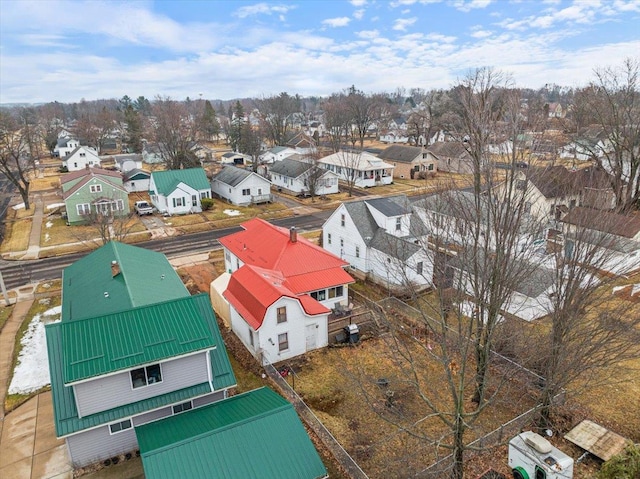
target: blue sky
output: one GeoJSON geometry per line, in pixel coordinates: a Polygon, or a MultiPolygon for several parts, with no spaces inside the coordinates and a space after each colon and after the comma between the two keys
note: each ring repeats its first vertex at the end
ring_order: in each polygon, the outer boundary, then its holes
{"type": "Polygon", "coordinates": [[[192,98],[227,99],[269,96],[285,91],[291,94],[325,96],[353,85],[368,93],[415,88],[448,88],[473,68],[489,65],[512,75],[516,86],[538,88],[550,82],[568,86],[582,86],[592,79],[594,67],[619,66],[626,57],[640,57],[640,0],[415,0],[244,1],[94,1],[42,0],[34,1],[0,0],[0,103],[61,101],[65,102],[109,98],[166,95],[177,99],[192,98]]]}

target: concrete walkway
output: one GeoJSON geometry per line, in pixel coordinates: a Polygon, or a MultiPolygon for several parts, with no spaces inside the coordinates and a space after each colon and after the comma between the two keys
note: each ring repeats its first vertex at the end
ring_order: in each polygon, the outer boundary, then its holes
{"type": "MultiPolygon", "coordinates": [[[[12,314],[0,332],[0,479],[72,479],[73,471],[64,439],[58,439],[56,435],[53,415],[52,396],[50,391],[38,394],[4,416],[4,401],[8,386],[8,380],[11,366],[16,334],[33,303],[33,299],[18,301],[15,305],[12,314]]],[[[109,478],[128,479],[144,479],[141,458],[134,458],[128,461],[82,476],[88,479],[105,479],[109,478]]]]}
{"type": "Polygon", "coordinates": [[[26,254],[21,258],[27,260],[34,259],[38,259],[39,255],[42,225],[44,214],[44,203],[41,195],[36,195],[34,199],[35,208],[32,223],[29,240],[29,245],[26,254]]]}

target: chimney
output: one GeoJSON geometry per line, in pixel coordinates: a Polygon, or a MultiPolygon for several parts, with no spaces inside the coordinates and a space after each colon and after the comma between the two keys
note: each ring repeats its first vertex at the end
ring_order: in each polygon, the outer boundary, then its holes
{"type": "Polygon", "coordinates": [[[120,268],[118,262],[115,260],[114,259],[111,263],[111,267],[112,277],[116,277],[119,273],[120,275],[120,268]]]}
{"type": "Polygon", "coordinates": [[[294,243],[297,242],[297,231],[295,227],[291,227],[290,230],[290,242],[294,243]]]}

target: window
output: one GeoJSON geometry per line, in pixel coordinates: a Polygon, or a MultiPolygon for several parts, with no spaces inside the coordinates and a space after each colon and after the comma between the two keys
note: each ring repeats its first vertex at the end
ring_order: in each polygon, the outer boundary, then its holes
{"type": "Polygon", "coordinates": [[[115,434],[123,431],[132,428],[132,423],[130,419],[128,419],[123,421],[115,423],[109,425],[110,433],[111,434],[115,434]]]}
{"type": "Polygon", "coordinates": [[[250,196],[251,192],[250,194],[250,189],[243,189],[242,191],[242,195],[245,196],[250,196]]]}
{"type": "Polygon", "coordinates": [[[162,376],[161,371],[160,364],[155,364],[145,367],[136,369],[131,371],[131,375],[132,385],[134,389],[156,383],[162,382],[162,376]]]}
{"type": "Polygon", "coordinates": [[[279,324],[287,321],[286,305],[282,307],[278,307],[277,310],[277,323],[279,324]]]}
{"type": "Polygon", "coordinates": [[[193,406],[191,401],[188,401],[183,403],[172,406],[173,414],[177,414],[186,411],[191,410],[193,406]]]}
{"type": "Polygon", "coordinates": [[[89,215],[91,210],[89,204],[80,204],[76,205],[78,215],[89,215]]]}
{"type": "Polygon", "coordinates": [[[82,152],[78,155],[81,157],[86,157],[86,153],[82,152]]]}
{"type": "Polygon", "coordinates": [[[399,218],[396,218],[396,223],[395,227],[396,231],[401,230],[402,225],[402,221],[401,217],[397,217],[399,218]]]}
{"type": "Polygon", "coordinates": [[[332,243],[331,238],[331,233],[328,233],[327,237],[327,241],[329,245],[330,244],[332,243]]]}
{"type": "Polygon", "coordinates": [[[342,238],[340,238],[340,246],[341,248],[344,247],[344,239],[342,238]]]}
{"type": "Polygon", "coordinates": [[[173,207],[180,207],[185,206],[185,199],[182,197],[178,197],[180,198],[173,198],[173,207]]]}
{"type": "Polygon", "coordinates": [[[201,191],[200,196],[201,200],[203,198],[207,198],[209,197],[209,193],[207,190],[206,192],[202,192],[201,191]]]}
{"type": "Polygon", "coordinates": [[[428,166],[428,170],[431,171],[433,171],[434,167],[434,164],[432,163],[431,162],[428,166]]]}
{"type": "Polygon", "coordinates": [[[278,343],[279,351],[284,351],[288,349],[288,333],[285,332],[278,335],[278,343]]]}
{"type": "Polygon", "coordinates": [[[330,299],[332,298],[339,297],[343,295],[343,286],[336,286],[338,287],[329,288],[329,293],[328,295],[330,299]]]}
{"type": "Polygon", "coordinates": [[[249,336],[250,344],[253,348],[254,346],[254,338],[252,329],[249,326],[249,336]]]}
{"type": "Polygon", "coordinates": [[[341,227],[345,227],[345,214],[341,214],[341,227]]]}
{"type": "Polygon", "coordinates": [[[416,266],[416,273],[420,275],[423,274],[423,262],[421,261],[422,262],[418,262],[416,266]]]}
{"type": "Polygon", "coordinates": [[[360,256],[360,248],[361,247],[357,246],[355,248],[355,255],[358,259],[360,256]]]}
{"type": "Polygon", "coordinates": [[[90,185],[90,192],[93,193],[98,193],[102,191],[102,185],[98,184],[94,184],[96,185],[90,185]]]}
{"type": "Polygon", "coordinates": [[[192,205],[197,205],[197,195],[192,195],[192,205]]]}
{"type": "Polygon", "coordinates": [[[313,298],[318,301],[324,301],[326,298],[326,290],[320,290],[312,292],[311,291],[310,296],[313,298]]]}
{"type": "Polygon", "coordinates": [[[535,468],[535,479],[546,479],[547,477],[546,473],[543,469],[536,465],[535,468]]]}

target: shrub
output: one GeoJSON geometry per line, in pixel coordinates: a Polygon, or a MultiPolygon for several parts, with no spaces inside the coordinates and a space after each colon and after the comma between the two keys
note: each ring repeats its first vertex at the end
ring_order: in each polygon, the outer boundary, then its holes
{"type": "Polygon", "coordinates": [[[622,453],[605,462],[598,474],[598,479],[635,479],[640,477],[640,445],[629,445],[622,453]]]}
{"type": "Polygon", "coordinates": [[[209,210],[213,207],[214,203],[214,200],[210,198],[202,198],[201,201],[202,210],[204,211],[208,211],[209,210]]]}

